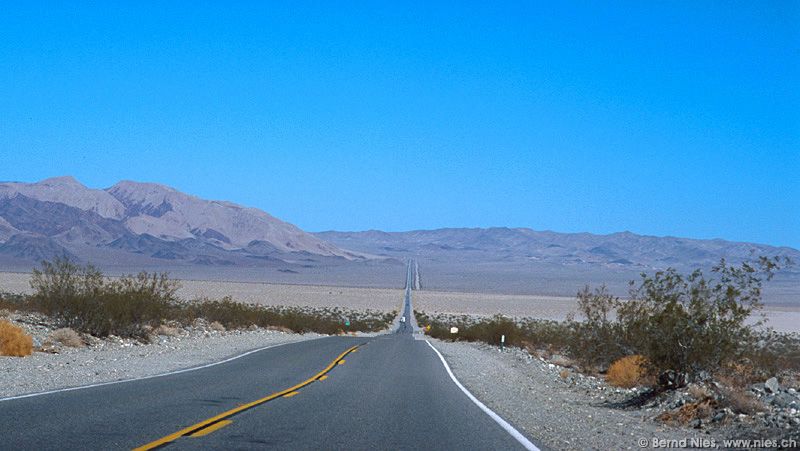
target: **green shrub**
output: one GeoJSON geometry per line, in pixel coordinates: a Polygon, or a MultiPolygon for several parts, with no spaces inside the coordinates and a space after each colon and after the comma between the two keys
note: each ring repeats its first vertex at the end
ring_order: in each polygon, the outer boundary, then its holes
{"type": "Polygon", "coordinates": [[[611,363],[626,355],[626,350],[624,344],[620,339],[620,325],[610,320],[609,316],[620,304],[620,300],[609,293],[604,285],[594,290],[587,286],[577,294],[579,312],[585,320],[578,322],[574,320],[574,315],[570,315],[567,322],[572,335],[566,344],[566,351],[584,367],[600,370],[607,368],[611,363]]]}
{"type": "Polygon", "coordinates": [[[65,258],[58,258],[51,262],[43,261],[41,269],[35,269],[31,281],[34,294],[27,300],[18,303],[51,316],[64,327],[97,336],[116,335],[126,337],[146,338],[151,331],[168,320],[186,325],[198,319],[219,323],[228,330],[252,326],[287,328],[298,333],[313,332],[328,334],[352,331],[374,332],[387,328],[397,313],[371,312],[354,312],[337,308],[317,309],[294,307],[266,307],[236,302],[228,297],[219,300],[179,301],[175,296],[180,285],[165,274],[151,274],[143,272],[135,276],[126,276],[116,279],[107,278],[92,265],[80,266],[65,258]],[[350,325],[345,327],[345,318],[349,319],[350,325]]]}
{"type": "Polygon", "coordinates": [[[559,350],[565,348],[572,337],[572,333],[567,324],[554,321],[531,319],[518,320],[498,315],[488,318],[476,318],[467,316],[439,315],[431,316],[423,312],[415,311],[415,315],[419,324],[426,328],[430,326],[426,334],[438,339],[457,341],[478,341],[500,346],[501,336],[505,334],[505,345],[510,346],[525,347],[525,346],[554,348],[559,350]],[[450,327],[458,327],[458,333],[450,334],[450,327]]]}
{"type": "Polygon", "coordinates": [[[100,271],[91,265],[80,266],[65,258],[57,258],[52,262],[42,262],[42,268],[34,270],[31,283],[34,292],[29,302],[35,309],[53,317],[63,327],[69,327],[78,331],[101,337],[111,335],[142,338],[146,336],[149,328],[157,327],[172,311],[178,284],[168,278],[166,274],[150,274],[143,272],[135,276],[124,276],[116,280],[106,279],[100,271]]]}
{"type": "Polygon", "coordinates": [[[651,276],[643,275],[640,284],[632,283],[630,300],[621,304],[617,310],[617,319],[621,334],[620,341],[633,351],[644,356],[650,364],[652,371],[659,374],[669,370],[690,375],[705,371],[714,372],[727,363],[741,358],[753,344],[756,338],[754,326],[744,323],[750,315],[762,307],[761,298],[763,282],[770,279],[781,261],[762,257],[756,264],[744,263],[738,267],[730,266],[723,260],[711,270],[717,278],[707,279],[699,269],[684,277],[672,269],[658,272],[651,276]]]}
{"type": "Polygon", "coordinates": [[[781,334],[761,331],[745,321],[761,307],[762,286],[780,266],[791,264],[788,260],[769,259],[762,257],[755,263],[744,263],[738,267],[730,266],[723,260],[712,269],[713,278],[706,278],[700,270],[685,276],[672,269],[657,272],[651,276],[644,274],[639,282],[631,282],[630,300],[621,301],[609,294],[604,286],[594,290],[587,286],[577,294],[580,321],[576,321],[573,314],[564,322],[533,320],[514,320],[500,316],[478,319],[462,316],[443,315],[429,316],[422,312],[416,312],[419,323],[430,328],[428,334],[438,339],[480,341],[497,345],[501,334],[505,334],[507,345],[549,350],[553,353],[564,353],[576,360],[584,369],[602,371],[615,361],[626,356],[640,355],[650,380],[656,380],[655,376],[671,374],[673,380],[681,381],[703,372],[715,373],[738,362],[745,362],[746,367],[761,368],[764,374],[776,374],[783,369],[800,369],[800,340],[796,334],[781,334]],[[460,328],[458,334],[449,334],[452,326],[460,328]]]}
{"type": "Polygon", "coordinates": [[[262,306],[235,302],[229,296],[219,300],[201,300],[178,304],[174,318],[187,323],[199,318],[212,322],[217,321],[228,329],[246,328],[250,326],[286,328],[299,333],[314,332],[328,334],[351,331],[374,332],[386,329],[391,323],[397,312],[386,313],[372,311],[356,312],[338,308],[325,308],[262,306]],[[345,319],[350,320],[350,326],[345,325],[345,319]]]}

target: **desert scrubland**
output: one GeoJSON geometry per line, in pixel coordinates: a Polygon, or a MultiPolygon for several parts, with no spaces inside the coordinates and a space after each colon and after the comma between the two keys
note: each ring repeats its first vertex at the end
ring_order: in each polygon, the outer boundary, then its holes
{"type": "MultiPolygon", "coordinates": [[[[218,299],[228,296],[238,301],[264,305],[327,307],[339,307],[354,310],[379,310],[388,312],[399,309],[403,299],[403,289],[363,288],[316,285],[302,285],[196,280],[181,280],[181,288],[177,294],[184,299],[218,299]]],[[[575,311],[576,299],[569,297],[435,291],[422,290],[414,292],[414,309],[430,313],[460,314],[482,316],[490,316],[498,314],[515,317],[527,317],[562,321],[571,312],[575,311]]],[[[783,332],[800,332],[800,307],[767,304],[762,311],[768,320],[767,325],[783,332]]],[[[0,273],[0,291],[16,293],[30,293],[29,273],[0,273]]]]}

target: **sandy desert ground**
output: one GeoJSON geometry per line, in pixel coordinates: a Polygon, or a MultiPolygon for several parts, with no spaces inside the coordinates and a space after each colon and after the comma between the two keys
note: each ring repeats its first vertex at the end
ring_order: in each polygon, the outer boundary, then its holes
{"type": "MultiPolygon", "coordinates": [[[[414,294],[415,309],[426,312],[490,316],[498,314],[514,317],[529,317],[552,320],[564,320],[570,312],[574,312],[577,306],[576,299],[568,297],[488,294],[453,292],[419,291],[414,294]]],[[[767,319],[767,325],[780,332],[800,332],[800,308],[788,306],[779,306],[767,305],[763,311],[767,319]]]]}
{"type": "MultiPolygon", "coordinates": [[[[399,310],[403,300],[403,290],[397,289],[343,287],[314,285],[269,284],[265,283],[182,280],[179,296],[184,299],[202,298],[217,299],[230,295],[234,300],[267,305],[305,306],[320,307],[335,306],[356,310],[369,309],[387,311],[399,310]]],[[[451,292],[422,290],[414,292],[414,308],[429,313],[465,314],[487,316],[498,314],[509,316],[562,320],[576,308],[576,299],[568,297],[451,292]]],[[[767,305],[763,311],[768,320],[768,325],[779,331],[800,332],[800,308],[791,306],[779,306],[767,305]]],[[[2,272],[0,276],[0,291],[19,293],[30,293],[29,274],[2,272]]]]}
{"type": "MultiPolygon", "coordinates": [[[[325,307],[334,306],[356,310],[365,310],[369,309],[387,311],[399,310],[402,304],[404,291],[400,289],[362,288],[310,285],[271,284],[248,282],[230,282],[195,280],[180,280],[181,288],[178,293],[179,298],[188,300],[205,298],[210,299],[220,299],[228,295],[236,301],[267,305],[325,307]]],[[[15,293],[31,293],[29,283],[30,275],[26,273],[13,273],[1,272],[0,277],[0,291],[15,293]]]]}

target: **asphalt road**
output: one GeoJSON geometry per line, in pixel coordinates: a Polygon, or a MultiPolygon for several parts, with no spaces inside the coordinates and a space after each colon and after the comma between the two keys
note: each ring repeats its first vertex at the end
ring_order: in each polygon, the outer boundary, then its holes
{"type": "MultiPolygon", "coordinates": [[[[160,447],[167,449],[488,449],[496,450],[525,449],[518,441],[466,396],[450,377],[438,356],[424,341],[414,338],[412,321],[405,322],[394,333],[373,337],[330,337],[269,348],[220,365],[174,375],[0,402],[2,449],[123,449],[160,447]]],[[[406,317],[412,319],[410,283],[404,307],[406,317]]],[[[409,282],[413,273],[409,264],[409,282]]]]}

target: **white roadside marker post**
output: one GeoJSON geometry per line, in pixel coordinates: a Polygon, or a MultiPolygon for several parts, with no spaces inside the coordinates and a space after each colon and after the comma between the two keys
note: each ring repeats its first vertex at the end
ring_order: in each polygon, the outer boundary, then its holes
{"type": "Polygon", "coordinates": [[[504,350],[505,334],[501,335],[501,339],[500,348],[501,351],[504,350]]]}

